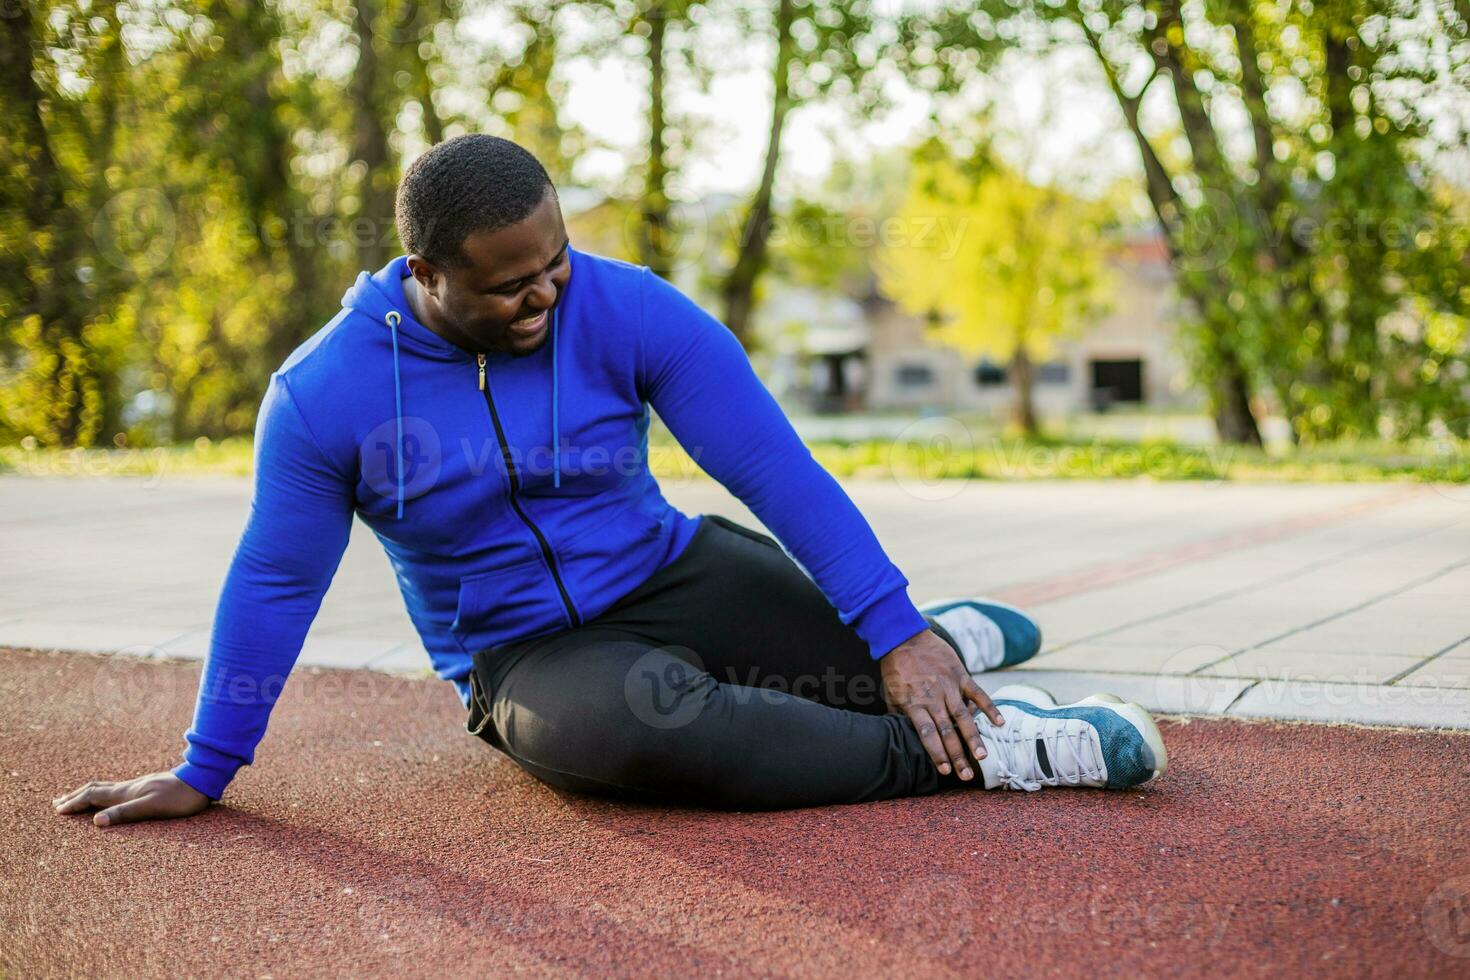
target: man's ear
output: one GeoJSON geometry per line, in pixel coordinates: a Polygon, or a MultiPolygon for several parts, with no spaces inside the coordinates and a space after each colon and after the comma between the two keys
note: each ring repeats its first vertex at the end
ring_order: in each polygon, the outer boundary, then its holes
{"type": "Polygon", "coordinates": [[[420,256],[414,254],[407,256],[407,264],[413,277],[426,292],[435,292],[442,277],[442,273],[430,262],[420,256]]]}

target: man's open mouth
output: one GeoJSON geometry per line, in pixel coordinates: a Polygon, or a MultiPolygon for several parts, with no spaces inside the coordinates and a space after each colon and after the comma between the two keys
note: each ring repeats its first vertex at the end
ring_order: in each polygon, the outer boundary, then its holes
{"type": "Polygon", "coordinates": [[[510,329],[519,335],[533,335],[541,330],[546,325],[549,315],[549,310],[544,310],[534,316],[523,318],[513,321],[510,325],[510,329]]]}

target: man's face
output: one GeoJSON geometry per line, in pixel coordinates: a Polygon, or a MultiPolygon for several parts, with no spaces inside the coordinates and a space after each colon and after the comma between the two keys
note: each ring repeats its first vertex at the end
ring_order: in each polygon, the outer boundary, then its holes
{"type": "Polygon", "coordinates": [[[500,352],[523,356],[536,352],[549,338],[551,314],[570,278],[569,242],[555,193],[549,188],[539,208],[521,222],[495,231],[473,233],[462,245],[469,266],[434,266],[413,255],[408,264],[426,296],[427,316],[438,322],[425,324],[471,352],[500,352]]]}

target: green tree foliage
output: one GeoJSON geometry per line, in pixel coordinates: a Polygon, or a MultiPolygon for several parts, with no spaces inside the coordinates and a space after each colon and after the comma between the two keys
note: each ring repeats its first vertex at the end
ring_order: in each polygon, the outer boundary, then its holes
{"type": "Polygon", "coordinates": [[[879,258],[884,220],[892,218],[904,202],[911,165],[909,151],[885,152],[858,160],[838,159],[816,193],[796,198],[787,205],[771,239],[770,275],[781,280],[813,288],[828,290],[867,301],[879,299],[878,279],[874,270],[879,258]]]}
{"type": "Polygon", "coordinates": [[[8,96],[0,107],[0,236],[8,261],[0,270],[0,438],[63,445],[220,437],[249,431],[269,374],[336,310],[345,287],[361,268],[375,269],[399,249],[392,220],[393,191],[404,161],[435,140],[471,128],[504,133],[535,149],[558,179],[566,179],[576,139],[560,129],[550,100],[556,56],[552,5],[494,6],[517,30],[480,48],[463,43],[456,30],[464,5],[450,0],[354,0],[350,4],[199,0],[190,3],[55,1],[8,4],[0,25],[0,63],[8,96]]]}
{"type": "Polygon", "coordinates": [[[309,80],[286,78],[280,41],[284,26],[272,7],[215,0],[198,5],[190,22],[164,23],[156,47],[138,68],[154,95],[141,102],[164,142],[141,172],[157,181],[133,192],[164,196],[173,213],[172,248],[160,255],[153,247],[131,256],[141,333],[153,355],[150,388],[162,392],[152,434],[182,438],[223,436],[249,429],[265,378],[334,306],[341,279],[329,283],[325,276],[340,269],[342,255],[320,247],[321,226],[292,174],[301,161],[292,137],[298,125],[325,125],[313,112],[309,80]]]}
{"type": "Polygon", "coordinates": [[[960,163],[932,141],[917,158],[904,204],[897,213],[894,240],[882,252],[878,264],[883,290],[909,312],[929,319],[937,341],[972,354],[987,353],[1007,362],[1014,395],[1013,422],[1026,435],[1039,430],[1032,397],[1034,365],[1047,356],[1054,340],[1078,329],[1106,305],[1109,289],[1100,230],[1101,206],[1075,198],[1056,187],[1034,183],[999,159],[960,163]],[[941,216],[954,223],[958,236],[925,234],[941,216]]]}
{"type": "MultiPolygon", "coordinates": [[[[705,78],[724,51],[709,51],[705,23],[764,41],[771,56],[770,125],[755,146],[718,148],[760,156],[759,174],[730,231],[715,291],[731,329],[747,336],[768,266],[791,278],[870,297],[873,249],[850,240],[851,229],[891,214],[901,179],[854,196],[783,202],[776,189],[788,130],[803,105],[823,100],[865,121],[898,78],[949,99],[1010,51],[1067,45],[1090,54],[1138,153],[1140,183],[1172,254],[1178,285],[1194,313],[1188,331],[1196,380],[1209,392],[1222,437],[1258,442],[1257,412],[1280,408],[1299,440],[1463,430],[1467,406],[1466,189],[1443,180],[1447,154],[1465,152],[1464,93],[1470,80],[1470,44],[1464,0],[927,0],[896,19],[870,0],[298,0],[9,0],[0,19],[0,244],[0,439],[63,445],[223,436],[248,431],[270,372],[335,311],[346,283],[397,250],[391,194],[405,163],[432,142],[470,130],[505,135],[527,145],[564,184],[591,141],[562,118],[564,60],[599,47],[648,84],[646,160],[636,160],[611,201],[583,219],[659,269],[672,268],[682,240],[669,213],[699,121],[670,110],[669,90],[705,78]],[[836,222],[839,236],[802,241],[789,232],[836,222]]],[[[1031,170],[1006,193],[1033,217],[1031,170]]]]}
{"type": "Polygon", "coordinates": [[[117,375],[129,356],[133,312],[115,300],[121,285],[108,253],[109,231],[103,206],[120,161],[119,138],[128,84],[117,6],[95,2],[84,9],[66,3],[36,10],[29,4],[12,5],[0,22],[0,68],[7,98],[0,105],[0,160],[4,205],[0,228],[6,260],[0,273],[0,317],[6,325],[0,380],[0,431],[59,444],[89,443],[115,425],[122,407],[117,375]]]}
{"type": "Polygon", "coordinates": [[[586,148],[586,135],[565,123],[557,109],[566,96],[566,85],[556,75],[557,65],[564,56],[560,25],[564,16],[578,6],[549,0],[545,2],[496,3],[489,7],[509,17],[515,30],[509,35],[509,44],[487,55],[492,65],[491,81],[486,87],[486,104],[494,124],[485,129],[513,139],[534,153],[546,168],[554,182],[569,182],[575,161],[586,148]]]}
{"type": "Polygon", "coordinates": [[[1196,377],[1209,388],[1222,438],[1258,443],[1255,392],[1269,392],[1303,440],[1377,434],[1385,424],[1401,435],[1466,418],[1464,249],[1445,190],[1435,183],[1437,156],[1447,144],[1464,146],[1464,132],[1437,133],[1430,112],[1449,90],[1463,90],[1470,63],[1465,7],[1450,0],[1397,0],[1264,3],[1253,0],[983,0],[929,11],[906,22],[902,57],[924,65],[935,88],[953,86],[1016,45],[1085,45],[1092,51],[1138,149],[1144,187],[1171,250],[1179,287],[1194,309],[1191,336],[1196,377]],[[1150,129],[1144,101],[1167,95],[1178,128],[1150,129]]]}

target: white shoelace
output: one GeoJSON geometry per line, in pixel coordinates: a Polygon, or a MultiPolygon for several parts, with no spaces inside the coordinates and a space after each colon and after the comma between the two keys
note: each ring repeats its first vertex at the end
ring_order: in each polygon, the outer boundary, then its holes
{"type": "Polygon", "coordinates": [[[983,714],[977,716],[977,724],[991,754],[997,776],[1009,789],[1035,792],[1047,786],[1097,785],[1106,781],[1106,770],[1099,743],[1090,726],[1078,719],[1042,718],[1011,708],[1005,727],[998,729],[984,720],[983,714]],[[1034,743],[1039,739],[1043,742],[1053,775],[1049,777],[1041,770],[1034,743]]]}

